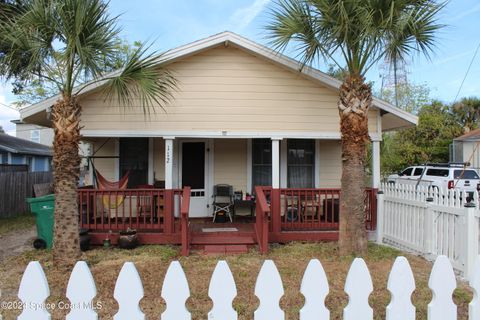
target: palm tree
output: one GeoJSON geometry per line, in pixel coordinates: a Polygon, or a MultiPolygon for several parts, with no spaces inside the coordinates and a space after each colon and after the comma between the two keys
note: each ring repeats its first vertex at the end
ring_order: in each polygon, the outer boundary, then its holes
{"type": "Polygon", "coordinates": [[[480,119],[480,99],[476,97],[469,97],[467,98],[462,98],[461,101],[453,104],[452,109],[453,113],[459,124],[463,126],[465,134],[477,128],[478,128],[478,122],[480,119]]]}
{"type": "Polygon", "coordinates": [[[102,85],[107,97],[117,99],[127,105],[134,99],[140,99],[145,112],[157,105],[161,107],[171,98],[170,92],[175,88],[175,79],[167,70],[158,66],[161,56],[154,53],[148,54],[146,46],[141,46],[132,53],[121,70],[105,76],[103,67],[118,56],[118,37],[119,29],[116,24],[117,17],[112,18],[107,14],[108,4],[100,0],[25,0],[25,7],[17,19],[1,19],[0,32],[3,41],[9,43],[10,47],[6,55],[0,57],[0,64],[7,70],[6,79],[14,78],[14,73],[27,57],[28,62],[23,73],[28,75],[28,80],[38,79],[55,84],[60,96],[51,109],[51,118],[54,131],[53,157],[55,196],[54,259],[57,264],[69,265],[77,259],[80,253],[79,246],[77,191],[80,161],[78,149],[81,127],[80,123],[81,107],[78,101],[79,94],[87,87],[93,85],[102,85]]]}
{"type": "Polygon", "coordinates": [[[413,51],[429,57],[435,44],[435,33],[443,26],[437,22],[437,15],[446,3],[430,0],[277,0],[272,11],[272,19],[266,27],[274,49],[283,51],[289,44],[305,64],[314,63],[321,59],[332,61],[339,67],[346,65],[345,70],[347,75],[340,88],[338,103],[342,144],[342,187],[340,229],[340,254],[365,253],[367,248],[367,238],[364,222],[364,192],[366,147],[369,142],[368,123],[368,112],[372,99],[372,89],[365,81],[365,73],[381,59],[387,57],[391,61],[401,61],[413,51]]]}

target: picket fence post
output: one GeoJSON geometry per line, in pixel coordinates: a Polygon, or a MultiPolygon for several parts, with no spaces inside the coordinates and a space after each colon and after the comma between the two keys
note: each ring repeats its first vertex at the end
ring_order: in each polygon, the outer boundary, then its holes
{"type": "Polygon", "coordinates": [[[411,296],[415,288],[415,283],[412,271],[407,259],[404,257],[397,257],[392,268],[388,281],[387,288],[391,293],[391,300],[386,310],[386,320],[415,320],[415,308],[411,302],[411,296]]]}
{"type": "Polygon", "coordinates": [[[31,261],[28,265],[24,273],[20,284],[18,296],[23,303],[24,307],[22,312],[17,319],[20,320],[50,320],[51,316],[45,308],[41,308],[50,294],[48,283],[44,272],[39,262],[37,261],[31,261]]]}
{"type": "Polygon", "coordinates": [[[170,265],[165,276],[162,288],[161,297],[166,301],[166,309],[161,316],[161,320],[191,320],[191,315],[185,306],[186,300],[190,297],[190,292],[186,276],[179,262],[174,260],[170,265]]]}
{"type": "Polygon", "coordinates": [[[453,292],[456,287],[456,280],[450,260],[445,256],[438,256],[433,266],[429,280],[428,285],[432,292],[432,300],[428,305],[428,310],[427,312],[429,320],[457,320],[457,308],[452,299],[453,292]]]}
{"type": "Polygon", "coordinates": [[[211,279],[208,294],[213,302],[213,308],[208,314],[208,320],[222,319],[237,320],[238,316],[236,311],[232,308],[232,303],[237,294],[235,282],[232,274],[226,262],[222,260],[218,262],[211,279]]]}
{"type": "Polygon", "coordinates": [[[480,263],[480,257],[477,257],[475,264],[475,267],[473,276],[471,277],[469,282],[470,286],[473,290],[473,298],[471,302],[469,304],[469,319],[471,320],[475,320],[480,319],[480,263]]]}
{"type": "Polygon", "coordinates": [[[71,312],[67,315],[66,320],[97,320],[98,316],[93,307],[93,300],[97,293],[95,283],[93,277],[85,261],[78,261],[76,264],[72,272],[68,283],[66,295],[72,305],[71,312]]]}
{"type": "Polygon", "coordinates": [[[424,238],[424,251],[427,255],[431,255],[434,251],[434,222],[433,211],[430,204],[434,201],[434,197],[427,197],[425,205],[424,226],[424,230],[423,234],[424,238]]]}
{"type": "Polygon", "coordinates": [[[345,285],[345,291],[349,297],[349,301],[343,312],[343,320],[356,320],[360,319],[365,320],[373,320],[373,309],[369,306],[368,298],[373,290],[372,280],[365,262],[362,258],[355,258],[348,273],[345,285]]]}
{"type": "Polygon", "coordinates": [[[304,273],[301,285],[301,292],[305,298],[305,303],[303,307],[300,311],[300,320],[326,320],[330,319],[330,312],[325,305],[325,299],[329,292],[329,287],[327,278],[324,270],[319,260],[317,259],[312,259],[309,263],[304,273]]]}
{"type": "Polygon", "coordinates": [[[470,202],[471,203],[465,203],[464,207],[465,221],[464,228],[465,226],[464,235],[465,249],[464,274],[467,279],[472,279],[475,266],[476,259],[478,255],[478,234],[476,231],[476,227],[478,230],[478,225],[477,220],[475,216],[476,206],[474,203],[470,202]]]}
{"type": "Polygon", "coordinates": [[[255,287],[255,295],[260,299],[260,304],[258,308],[254,313],[254,320],[284,320],[285,318],[284,311],[279,307],[279,302],[284,293],[282,281],[277,268],[272,260],[266,260],[261,269],[258,276],[255,287]]]}
{"type": "Polygon", "coordinates": [[[131,262],[125,262],[118,277],[114,291],[114,298],[118,301],[119,307],[118,311],[113,318],[115,320],[142,320],[146,318],[139,306],[139,302],[143,298],[144,294],[143,286],[139,275],[133,263],[131,262]]]}

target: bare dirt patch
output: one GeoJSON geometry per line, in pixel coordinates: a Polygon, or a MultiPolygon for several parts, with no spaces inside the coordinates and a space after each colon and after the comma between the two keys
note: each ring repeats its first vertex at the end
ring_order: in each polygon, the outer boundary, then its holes
{"type": "Polygon", "coordinates": [[[28,250],[33,250],[33,241],[36,237],[36,227],[30,227],[27,229],[17,230],[13,231],[0,235],[0,261],[2,261],[6,258],[12,256],[19,255],[28,250]]]}

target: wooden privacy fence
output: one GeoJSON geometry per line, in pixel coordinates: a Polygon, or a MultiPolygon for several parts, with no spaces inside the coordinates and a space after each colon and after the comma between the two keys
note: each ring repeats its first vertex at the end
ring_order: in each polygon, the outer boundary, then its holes
{"type": "Polygon", "coordinates": [[[454,268],[463,273],[466,278],[470,277],[476,258],[479,253],[479,234],[480,222],[479,197],[477,192],[473,192],[473,198],[468,202],[469,195],[464,192],[450,190],[432,189],[427,186],[420,186],[396,184],[383,184],[378,195],[377,236],[377,242],[387,244],[400,249],[418,253],[432,260],[439,255],[444,255],[449,258],[454,268]]]}
{"type": "MultiPolygon", "coordinates": [[[[432,292],[432,300],[428,306],[428,320],[457,320],[457,308],[452,299],[453,292],[456,287],[456,281],[453,269],[448,258],[440,255],[436,260],[432,269],[428,285],[432,292]]],[[[414,320],[416,310],[411,301],[411,296],[416,287],[411,268],[406,258],[398,256],[391,270],[387,287],[391,294],[391,300],[386,309],[386,319],[414,320]]],[[[21,281],[18,295],[23,304],[23,310],[18,319],[23,320],[50,320],[49,307],[45,302],[50,294],[48,284],[42,268],[38,262],[30,262],[21,281]]],[[[369,295],[373,292],[372,280],[364,260],[359,257],[353,261],[346,279],[345,290],[349,297],[349,302],[343,312],[343,320],[373,320],[373,311],[368,302],[369,295]]],[[[86,263],[80,260],[73,269],[67,288],[66,295],[70,302],[68,320],[93,320],[98,318],[93,300],[97,293],[93,277],[86,263]]],[[[299,320],[330,320],[330,313],[323,302],[330,291],[326,275],[320,261],[312,259],[305,270],[300,290],[305,298],[305,304],[299,312],[299,320]]],[[[260,301],[259,307],[253,314],[253,320],[285,320],[285,314],[278,304],[284,293],[281,277],[273,261],[266,259],[259,273],[254,290],[260,301]]],[[[144,289],[139,275],[133,263],[125,262],[116,281],[114,296],[119,305],[117,313],[113,316],[114,320],[137,320],[146,319],[139,306],[139,302],[144,296],[144,289]]],[[[187,279],[179,262],[175,261],[170,264],[164,279],[161,295],[166,304],[166,309],[161,316],[161,320],[191,320],[191,315],[184,303],[191,296],[187,279]]],[[[211,278],[208,294],[214,304],[208,315],[209,320],[237,320],[237,312],[231,305],[237,294],[235,281],[226,261],[219,261],[211,278]]],[[[470,284],[475,292],[474,298],[469,305],[469,320],[480,320],[480,297],[475,293],[480,292],[480,258],[475,265],[475,272],[470,284]]]]}
{"type": "Polygon", "coordinates": [[[28,197],[33,197],[33,184],[50,183],[54,180],[51,172],[0,172],[0,217],[11,217],[31,211],[25,200],[28,197]]]}

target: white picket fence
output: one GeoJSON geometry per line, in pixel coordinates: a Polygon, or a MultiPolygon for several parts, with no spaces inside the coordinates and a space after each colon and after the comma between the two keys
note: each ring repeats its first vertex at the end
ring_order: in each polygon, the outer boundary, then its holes
{"type": "MultiPolygon", "coordinates": [[[[439,256],[434,263],[428,284],[433,294],[427,310],[429,320],[457,320],[457,308],[452,299],[452,294],[456,286],[456,280],[451,263],[447,257],[439,256]]],[[[386,320],[414,320],[416,310],[411,301],[411,296],[416,287],[411,269],[406,257],[397,257],[389,276],[387,287],[391,294],[391,301],[386,310],[386,320]]],[[[345,290],[349,297],[349,302],[343,312],[343,320],[373,320],[373,311],[368,302],[368,298],[373,290],[372,281],[364,259],[358,258],[353,261],[346,279],[345,290]]],[[[305,296],[305,304],[299,312],[299,320],[330,320],[330,313],[323,302],[330,291],[326,275],[320,261],[314,259],[309,262],[301,283],[300,292],[305,296]]],[[[48,283],[42,268],[38,262],[30,262],[22,278],[18,295],[25,307],[18,320],[46,320],[51,318],[47,308],[42,308],[50,294],[48,283]]],[[[279,307],[279,302],[284,293],[281,277],[273,261],[266,259],[256,280],[255,294],[261,302],[253,316],[253,320],[285,320],[284,311],[279,307]]],[[[91,320],[98,319],[93,300],[97,293],[93,277],[86,263],[82,261],[77,263],[71,274],[66,295],[70,301],[72,308],[66,320],[91,320]]],[[[138,304],[144,295],[143,286],[139,275],[133,263],[126,262],[120,272],[114,291],[114,297],[119,305],[118,312],[113,316],[113,320],[135,320],[146,319],[138,304]]],[[[166,303],[166,309],[159,319],[163,320],[191,320],[191,314],[184,304],[190,295],[189,285],[183,269],[177,260],[170,264],[165,277],[161,294],[166,303]]],[[[219,261],[212,276],[208,293],[213,302],[213,307],[208,314],[208,320],[237,320],[237,313],[231,304],[237,293],[235,281],[226,261],[219,261]]],[[[480,290],[480,258],[476,263],[471,285],[475,293],[469,307],[469,320],[480,320],[480,298],[477,294],[480,290]]]]}
{"type": "Polygon", "coordinates": [[[395,184],[382,184],[378,197],[377,222],[377,242],[387,244],[403,250],[413,251],[433,260],[440,255],[444,255],[449,258],[454,268],[462,273],[467,279],[473,269],[476,257],[479,253],[479,225],[480,211],[478,207],[479,201],[478,193],[475,192],[473,200],[467,204],[467,196],[464,192],[433,189],[426,186],[422,186],[395,184]]]}

